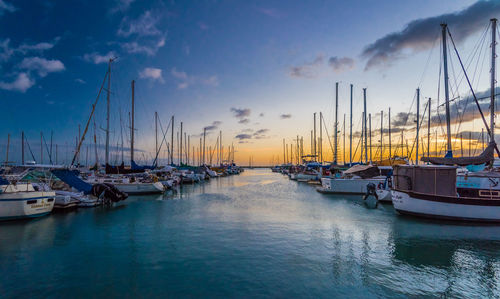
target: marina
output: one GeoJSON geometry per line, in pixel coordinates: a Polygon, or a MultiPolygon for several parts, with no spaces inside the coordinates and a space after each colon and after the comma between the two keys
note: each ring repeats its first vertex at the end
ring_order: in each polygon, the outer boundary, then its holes
{"type": "Polygon", "coordinates": [[[3,106],[0,131],[0,171],[0,298],[162,298],[166,297],[287,298],[500,298],[500,155],[497,119],[500,90],[497,83],[500,0],[430,1],[424,5],[408,1],[363,2],[356,14],[342,1],[282,2],[181,2],[114,0],[106,2],[22,1],[0,0],[0,101],[3,106]],[[30,19],[26,26],[11,26],[21,19],[30,19]],[[343,11],[332,19],[331,11],[343,11]]]}

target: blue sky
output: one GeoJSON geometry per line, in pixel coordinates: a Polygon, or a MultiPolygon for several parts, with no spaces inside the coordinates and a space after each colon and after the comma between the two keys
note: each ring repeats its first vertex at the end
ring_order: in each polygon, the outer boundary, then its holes
{"type": "MultiPolygon", "coordinates": [[[[334,83],[340,81],[340,119],[348,109],[348,84],[354,83],[356,108],[361,102],[361,87],[368,87],[368,109],[374,114],[391,106],[393,113],[409,110],[417,85],[421,84],[423,95],[435,97],[437,83],[438,47],[430,66],[426,68],[430,50],[401,52],[402,58],[365,70],[368,57],[361,55],[366,47],[388,34],[401,31],[411,21],[461,11],[477,2],[469,0],[439,1],[180,1],[144,1],[122,0],[94,1],[22,1],[0,0],[0,100],[2,104],[2,125],[0,129],[0,155],[4,156],[7,133],[12,134],[11,160],[19,159],[19,133],[24,130],[35,152],[39,152],[39,135],[42,130],[47,137],[53,131],[56,142],[73,144],[78,131],[78,124],[84,125],[107,68],[106,62],[109,57],[116,57],[111,73],[112,144],[119,142],[121,131],[127,132],[127,121],[130,108],[130,80],[136,80],[136,99],[137,147],[150,153],[154,147],[154,111],[158,112],[165,128],[171,115],[183,122],[188,134],[199,135],[204,127],[214,124],[223,132],[225,145],[235,142],[238,160],[247,161],[250,154],[262,165],[281,153],[282,137],[290,141],[297,133],[307,139],[312,126],[312,113],[322,111],[328,125],[332,127],[334,83]],[[238,116],[236,111],[247,111],[238,116]]],[[[96,114],[97,126],[105,127],[105,97],[101,97],[96,114]]],[[[466,52],[472,48],[478,30],[460,44],[466,52]]],[[[357,108],[353,123],[358,124],[361,110],[357,108]]],[[[210,134],[208,144],[215,144],[215,134],[210,134]]],[[[99,138],[102,144],[104,135],[101,129],[99,138]]]]}

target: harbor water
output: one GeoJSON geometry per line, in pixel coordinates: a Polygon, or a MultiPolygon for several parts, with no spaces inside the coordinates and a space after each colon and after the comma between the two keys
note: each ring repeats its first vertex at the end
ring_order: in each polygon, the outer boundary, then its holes
{"type": "Polygon", "coordinates": [[[68,297],[75,298],[102,297],[337,297],[362,298],[387,297],[397,298],[416,297],[447,297],[472,298],[500,296],[500,226],[474,225],[409,218],[397,215],[391,205],[380,205],[375,209],[368,208],[359,196],[334,196],[317,193],[314,185],[292,181],[267,169],[247,170],[240,175],[214,179],[202,184],[183,186],[179,192],[156,196],[132,197],[112,207],[88,208],[62,214],[53,214],[37,220],[0,223],[0,298],[68,297]]]}

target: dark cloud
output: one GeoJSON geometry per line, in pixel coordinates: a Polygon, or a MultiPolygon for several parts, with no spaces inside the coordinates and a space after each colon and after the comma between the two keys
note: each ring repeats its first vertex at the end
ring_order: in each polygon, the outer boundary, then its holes
{"type": "Polygon", "coordinates": [[[240,140],[241,142],[241,140],[250,139],[252,138],[252,135],[248,134],[239,134],[235,136],[235,138],[240,140]]]}
{"type": "Polygon", "coordinates": [[[333,69],[334,72],[339,73],[345,71],[350,70],[354,68],[355,62],[352,58],[346,57],[339,57],[335,56],[330,58],[328,62],[329,66],[333,69]]]}
{"type": "Polygon", "coordinates": [[[259,116],[260,117],[264,117],[264,113],[260,113],[259,116]]]}
{"type": "Polygon", "coordinates": [[[210,125],[203,128],[206,129],[207,132],[215,130],[219,128],[219,126],[223,123],[220,121],[215,121],[210,125]]]}
{"type": "Polygon", "coordinates": [[[412,21],[401,31],[391,33],[377,40],[373,43],[367,46],[362,53],[362,57],[368,59],[364,70],[368,70],[374,67],[385,65],[395,60],[404,56],[407,52],[414,53],[419,52],[431,48],[439,35],[440,23],[447,23],[455,41],[460,42],[477,31],[486,27],[489,19],[500,15],[500,1],[479,1],[460,11],[412,21]]]}
{"type": "Polygon", "coordinates": [[[256,131],[253,135],[255,139],[264,139],[269,137],[266,135],[269,131],[269,129],[260,129],[256,131]]]}
{"type": "Polygon", "coordinates": [[[243,124],[248,124],[250,121],[250,119],[246,118],[242,118],[244,119],[240,119],[238,122],[238,123],[243,124]]]}
{"type": "Polygon", "coordinates": [[[288,119],[292,117],[292,115],[290,114],[281,114],[280,117],[282,119],[288,119]]]}
{"type": "Polygon", "coordinates": [[[239,108],[235,108],[233,107],[229,110],[233,113],[234,117],[242,119],[243,118],[250,116],[251,112],[252,111],[248,108],[242,108],[244,109],[239,108]]]}

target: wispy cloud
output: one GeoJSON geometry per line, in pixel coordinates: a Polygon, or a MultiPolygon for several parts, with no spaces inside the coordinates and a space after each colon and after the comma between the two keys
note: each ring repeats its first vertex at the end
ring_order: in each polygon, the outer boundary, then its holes
{"type": "Polygon", "coordinates": [[[208,132],[210,132],[215,130],[219,128],[222,123],[221,121],[213,121],[212,124],[205,127],[203,128],[208,132]]]}
{"type": "Polygon", "coordinates": [[[142,42],[140,43],[136,41],[129,42],[125,42],[121,44],[122,48],[127,52],[131,54],[145,54],[149,56],[155,56],[158,51],[161,48],[165,45],[165,37],[161,37],[157,40],[155,40],[146,42],[142,42]]]}
{"type": "Polygon", "coordinates": [[[76,81],[75,82],[82,84],[86,84],[87,82],[82,79],[78,78],[74,80],[76,81]]]}
{"type": "Polygon", "coordinates": [[[54,41],[46,42],[42,42],[34,44],[23,43],[17,47],[10,47],[10,39],[0,40],[0,61],[7,61],[16,54],[21,55],[25,55],[31,52],[35,52],[38,54],[45,51],[52,49],[57,43],[60,39],[60,37],[57,37],[52,40],[54,41]]]}
{"type": "Polygon", "coordinates": [[[246,118],[242,118],[244,119],[240,119],[238,122],[238,123],[243,124],[248,124],[250,121],[250,119],[246,118]]]}
{"type": "Polygon", "coordinates": [[[292,115],[290,114],[281,114],[280,117],[282,119],[288,119],[292,117],[292,115]]]}
{"type": "Polygon", "coordinates": [[[128,37],[132,35],[145,36],[154,36],[163,35],[162,31],[158,29],[158,25],[161,19],[159,15],[154,14],[148,10],[143,13],[138,19],[132,20],[128,17],[124,17],[121,22],[120,26],[117,33],[120,36],[124,37],[128,37]]]}
{"type": "Polygon", "coordinates": [[[439,27],[440,23],[446,23],[448,24],[456,42],[460,42],[464,40],[472,34],[486,27],[489,19],[500,15],[500,1],[479,1],[460,11],[412,21],[402,30],[397,32],[391,33],[377,40],[373,43],[367,46],[362,53],[362,57],[367,59],[365,70],[369,70],[374,67],[387,66],[392,62],[403,57],[409,53],[416,53],[431,48],[439,35],[439,27]]]}
{"type": "Polygon", "coordinates": [[[179,71],[175,67],[171,69],[171,75],[176,79],[177,83],[177,89],[185,89],[192,85],[199,84],[210,86],[218,86],[219,84],[218,77],[214,75],[208,77],[189,75],[184,71],[179,71]]]}
{"type": "Polygon", "coordinates": [[[250,139],[252,138],[252,135],[248,134],[239,134],[237,135],[233,138],[238,139],[241,141],[241,140],[250,139]]]}
{"type": "Polygon", "coordinates": [[[116,53],[113,51],[111,51],[106,54],[102,54],[95,52],[90,53],[86,54],[83,55],[83,59],[86,61],[91,62],[95,64],[108,63],[110,59],[116,57],[116,53]]]}
{"type": "Polygon", "coordinates": [[[328,61],[329,66],[333,69],[334,72],[339,73],[349,70],[353,69],[355,64],[354,59],[347,57],[341,57],[333,56],[335,57],[330,57],[328,61]]]}
{"type": "Polygon", "coordinates": [[[1,16],[6,12],[11,12],[11,13],[17,10],[17,8],[13,5],[8,2],[4,1],[5,0],[0,0],[0,16],[1,16]]]}
{"type": "Polygon", "coordinates": [[[27,57],[29,58],[24,58],[19,67],[22,69],[33,71],[37,71],[38,75],[41,77],[45,77],[49,73],[55,72],[59,72],[65,70],[65,66],[61,61],[57,60],[48,60],[44,58],[38,57],[27,57]]]}
{"type": "Polygon", "coordinates": [[[0,81],[0,89],[2,89],[12,91],[18,91],[23,93],[25,92],[35,84],[35,80],[32,80],[27,73],[22,72],[18,74],[15,80],[11,82],[8,82],[0,81]]]}
{"type": "Polygon", "coordinates": [[[276,9],[271,8],[267,8],[261,7],[256,10],[260,13],[273,18],[280,18],[282,15],[282,13],[276,9]]]}
{"type": "Polygon", "coordinates": [[[154,68],[148,67],[139,72],[139,77],[145,79],[149,79],[153,81],[157,81],[161,83],[164,83],[164,80],[162,74],[162,70],[158,68],[154,68]]]}
{"type": "Polygon", "coordinates": [[[301,65],[291,67],[289,71],[290,76],[296,78],[308,78],[306,79],[316,78],[318,75],[318,70],[321,65],[323,65],[324,61],[324,56],[320,54],[313,61],[307,62],[301,65]]]}

